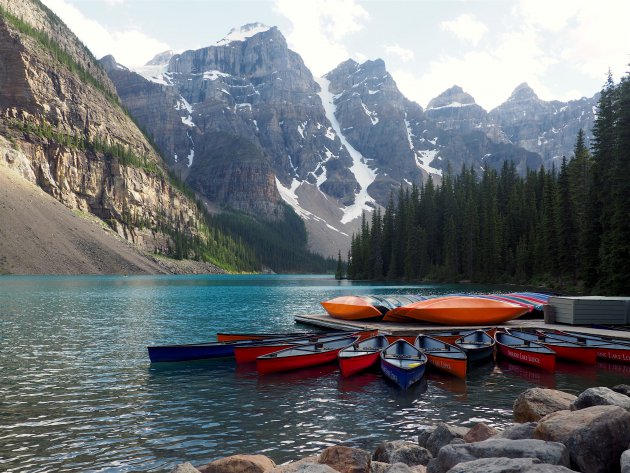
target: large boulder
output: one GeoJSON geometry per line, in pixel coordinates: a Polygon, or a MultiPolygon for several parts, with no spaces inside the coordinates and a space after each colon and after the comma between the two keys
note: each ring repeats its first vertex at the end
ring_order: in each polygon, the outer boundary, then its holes
{"type": "Polygon", "coordinates": [[[536,421],[549,414],[556,411],[569,409],[572,402],[576,400],[576,396],[562,391],[540,388],[531,388],[520,394],[513,404],[513,411],[514,421],[521,423],[525,422],[536,421]]]}
{"type": "Polygon", "coordinates": [[[463,439],[466,443],[470,443],[475,442],[486,440],[498,434],[498,431],[495,429],[482,422],[472,427],[465,435],[463,439]]]}
{"type": "Polygon", "coordinates": [[[456,438],[462,439],[467,434],[469,430],[468,428],[453,426],[443,423],[439,423],[426,441],[426,447],[431,453],[435,457],[442,447],[451,443],[456,438]]]}
{"type": "Polygon", "coordinates": [[[361,449],[342,446],[333,446],[327,448],[320,454],[318,463],[327,465],[341,473],[370,473],[371,456],[369,452],[361,449]]]}
{"type": "Polygon", "coordinates": [[[502,438],[514,440],[527,439],[534,439],[534,431],[537,426],[537,422],[526,422],[524,423],[517,423],[512,425],[508,427],[497,435],[496,438],[502,438]]]}
{"type": "Polygon", "coordinates": [[[448,473],[574,473],[573,471],[563,466],[546,464],[542,464],[538,459],[528,458],[485,458],[472,461],[461,463],[448,470],[448,473]]]}
{"type": "Polygon", "coordinates": [[[171,470],[171,473],[199,473],[199,470],[192,465],[191,463],[187,462],[186,463],[182,463],[177,465],[176,467],[171,470]]]}
{"type": "Polygon", "coordinates": [[[620,385],[613,386],[611,389],[616,392],[619,393],[623,394],[627,396],[630,396],[630,385],[626,384],[618,384],[620,385]]]}
{"type": "Polygon", "coordinates": [[[306,464],[318,464],[319,455],[315,455],[313,456],[306,457],[299,460],[279,465],[272,469],[265,472],[266,473],[293,473],[306,464]]]}
{"type": "Polygon", "coordinates": [[[421,465],[427,465],[433,455],[427,449],[412,442],[404,441],[393,441],[382,443],[377,447],[372,457],[373,460],[392,464],[397,463],[402,463],[410,466],[421,465]]]}
{"type": "Polygon", "coordinates": [[[620,467],[621,473],[630,473],[630,449],[624,452],[621,456],[620,461],[620,467]]]}
{"type": "Polygon", "coordinates": [[[223,458],[197,468],[202,473],[262,473],[275,467],[275,463],[269,458],[263,455],[235,455],[223,458]]]}
{"type": "Polygon", "coordinates": [[[484,441],[459,445],[447,445],[440,450],[438,456],[429,462],[427,473],[445,473],[458,464],[484,458],[536,458],[543,463],[568,467],[570,463],[568,450],[563,444],[555,442],[545,442],[541,440],[528,439],[522,440],[513,440],[492,438],[484,441]]]}
{"type": "Polygon", "coordinates": [[[577,410],[589,407],[603,405],[616,405],[630,412],[630,397],[622,393],[616,392],[609,388],[605,387],[594,387],[586,390],[580,394],[571,406],[571,410],[577,410]]]}
{"type": "Polygon", "coordinates": [[[534,433],[535,438],[562,443],[568,447],[572,464],[581,471],[592,473],[610,473],[619,471],[619,460],[623,451],[627,449],[630,442],[630,413],[617,406],[595,406],[575,411],[560,411],[543,418],[539,423],[534,433]]]}
{"type": "Polygon", "coordinates": [[[420,430],[418,434],[418,444],[422,447],[427,448],[427,442],[430,437],[436,429],[438,427],[434,426],[429,426],[431,427],[426,427],[420,430]]]}
{"type": "Polygon", "coordinates": [[[377,461],[371,461],[370,469],[370,473],[384,473],[389,469],[391,465],[388,463],[377,461]]]}

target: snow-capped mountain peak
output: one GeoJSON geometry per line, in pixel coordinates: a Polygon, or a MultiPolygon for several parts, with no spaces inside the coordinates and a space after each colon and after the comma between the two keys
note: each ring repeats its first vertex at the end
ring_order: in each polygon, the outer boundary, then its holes
{"type": "Polygon", "coordinates": [[[239,28],[232,28],[228,34],[223,38],[216,43],[217,46],[223,46],[236,41],[243,41],[259,33],[266,32],[272,28],[261,23],[256,23],[245,24],[239,28]]]}

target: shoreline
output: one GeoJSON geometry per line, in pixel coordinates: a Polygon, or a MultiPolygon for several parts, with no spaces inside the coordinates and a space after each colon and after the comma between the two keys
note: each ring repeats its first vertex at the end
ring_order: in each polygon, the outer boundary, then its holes
{"type": "Polygon", "coordinates": [[[340,444],[326,448],[318,454],[309,456],[278,465],[268,456],[260,454],[239,454],[217,459],[207,464],[195,466],[188,462],[177,464],[171,469],[171,473],[566,473],[577,471],[583,473],[630,473],[630,384],[588,388],[577,396],[561,391],[536,387],[524,391],[515,400],[513,406],[513,424],[500,431],[480,421],[470,428],[443,423],[418,429],[416,442],[405,440],[393,440],[380,443],[369,451],[340,444]]]}

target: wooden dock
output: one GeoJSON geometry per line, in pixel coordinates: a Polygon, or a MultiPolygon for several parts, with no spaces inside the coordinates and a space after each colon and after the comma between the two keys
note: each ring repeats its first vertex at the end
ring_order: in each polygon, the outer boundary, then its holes
{"type": "MultiPolygon", "coordinates": [[[[485,328],[489,326],[456,326],[434,325],[422,323],[401,323],[370,321],[346,321],[333,318],[326,314],[295,316],[295,322],[333,330],[372,330],[377,329],[386,334],[405,336],[411,336],[430,331],[442,331],[452,329],[470,329],[485,328]]],[[[497,326],[515,329],[530,329],[559,330],[580,332],[598,336],[604,336],[630,340],[630,331],[614,330],[595,328],[588,326],[580,326],[551,323],[545,323],[543,319],[516,319],[497,326]]]]}

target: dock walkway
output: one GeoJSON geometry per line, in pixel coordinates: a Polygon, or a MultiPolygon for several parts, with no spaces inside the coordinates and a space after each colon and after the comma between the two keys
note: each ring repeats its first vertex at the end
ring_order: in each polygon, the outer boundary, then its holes
{"type": "MultiPolygon", "coordinates": [[[[417,335],[424,332],[433,331],[442,331],[446,330],[487,328],[489,326],[456,326],[434,325],[423,323],[402,323],[371,321],[348,321],[335,319],[326,314],[312,314],[312,315],[295,316],[295,322],[335,330],[378,330],[384,333],[403,336],[417,335]]],[[[547,330],[559,330],[579,332],[599,336],[605,336],[630,340],[630,331],[614,330],[595,328],[587,326],[577,326],[561,324],[546,324],[543,319],[516,319],[497,326],[515,329],[532,329],[537,328],[547,330]]]]}

